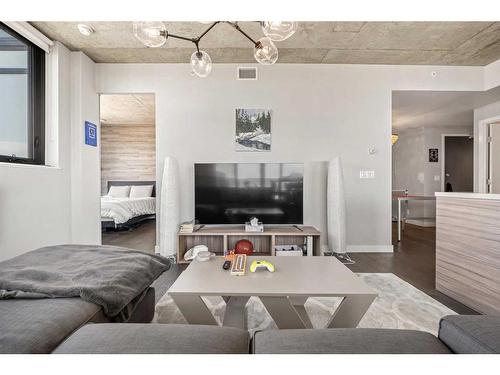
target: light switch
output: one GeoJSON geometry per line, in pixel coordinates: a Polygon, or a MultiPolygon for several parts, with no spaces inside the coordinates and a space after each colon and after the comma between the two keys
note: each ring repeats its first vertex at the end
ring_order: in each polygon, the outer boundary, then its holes
{"type": "Polygon", "coordinates": [[[434,175],[434,181],[440,181],[440,176],[438,175],[434,175]]]}
{"type": "Polygon", "coordinates": [[[360,171],[360,179],[373,179],[375,178],[375,174],[374,171],[360,171]]]}

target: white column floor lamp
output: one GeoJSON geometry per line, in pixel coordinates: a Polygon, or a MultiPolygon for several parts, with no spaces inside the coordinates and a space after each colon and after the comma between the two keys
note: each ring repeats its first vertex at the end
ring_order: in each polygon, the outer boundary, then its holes
{"type": "Polygon", "coordinates": [[[179,204],[180,200],[179,179],[178,165],[176,159],[172,157],[166,157],[165,159],[163,171],[160,202],[160,221],[159,225],[160,235],[160,255],[175,260],[177,245],[177,234],[180,222],[180,213],[179,204]]]}
{"type": "Polygon", "coordinates": [[[335,256],[345,263],[354,263],[347,254],[346,235],[346,207],[344,189],[344,184],[341,157],[335,157],[330,160],[329,164],[327,182],[327,218],[328,240],[328,244],[331,254],[335,256]]]}

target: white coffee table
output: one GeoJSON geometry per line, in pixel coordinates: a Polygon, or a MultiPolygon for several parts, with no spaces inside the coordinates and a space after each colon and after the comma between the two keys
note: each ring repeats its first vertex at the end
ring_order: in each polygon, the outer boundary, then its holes
{"type": "Polygon", "coordinates": [[[245,328],[245,305],[251,296],[258,297],[280,329],[295,328],[313,328],[304,306],[308,297],[343,297],[342,301],[327,323],[326,327],[356,327],[377,295],[356,275],[334,257],[248,257],[245,276],[231,276],[230,272],[222,269],[224,257],[217,257],[205,262],[193,261],[174,283],[168,292],[189,324],[217,325],[217,322],[200,296],[222,296],[227,303],[223,325],[241,328],[245,328]],[[273,273],[263,270],[253,273],[249,271],[250,264],[255,259],[271,261],[277,270],[273,273]]]}

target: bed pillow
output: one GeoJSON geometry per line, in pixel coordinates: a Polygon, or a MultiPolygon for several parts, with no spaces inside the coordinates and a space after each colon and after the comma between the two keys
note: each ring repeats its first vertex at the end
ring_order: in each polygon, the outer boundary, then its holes
{"type": "Polygon", "coordinates": [[[116,198],[128,198],[130,193],[131,187],[129,186],[111,186],[109,189],[108,196],[110,196],[116,198]]]}
{"type": "Polygon", "coordinates": [[[130,194],[129,197],[132,198],[147,198],[152,196],[153,189],[153,185],[138,185],[136,186],[131,186],[130,194]]]}

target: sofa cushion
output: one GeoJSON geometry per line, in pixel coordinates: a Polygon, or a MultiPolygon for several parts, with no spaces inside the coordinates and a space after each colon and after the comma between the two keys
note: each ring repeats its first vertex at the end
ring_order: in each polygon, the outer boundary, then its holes
{"type": "Polygon", "coordinates": [[[129,318],[126,323],[150,323],[154,317],[155,307],[155,289],[150,286],[140,302],[135,304],[130,304],[126,307],[129,309],[129,318]]]}
{"type": "Polygon", "coordinates": [[[70,334],[89,321],[101,321],[105,319],[100,306],[84,301],[79,298],[66,298],[50,299],[14,299],[0,300],[0,353],[50,353],[70,334]]]}
{"type": "Polygon", "coordinates": [[[178,354],[249,354],[249,337],[248,332],[234,328],[213,326],[164,324],[118,324],[91,324],[83,327],[73,334],[53,352],[57,354],[178,354]]]}
{"type": "Polygon", "coordinates": [[[454,353],[463,354],[482,354],[491,353],[500,354],[500,316],[468,315],[450,315],[441,319],[439,330],[439,337],[454,353]]]}
{"type": "Polygon", "coordinates": [[[410,354],[438,354],[451,352],[437,338],[429,333],[409,330],[385,329],[340,328],[336,329],[277,330],[262,331],[255,334],[253,342],[253,352],[257,354],[410,354]]]}

